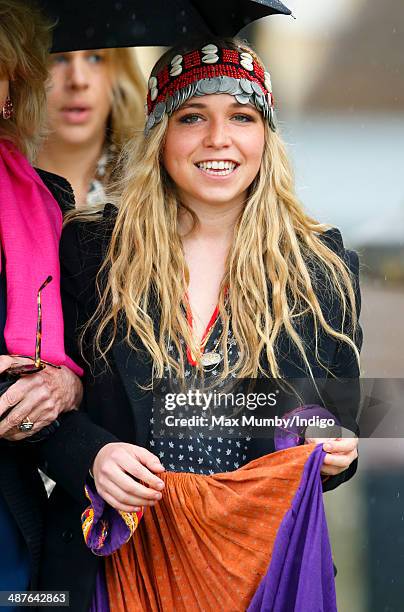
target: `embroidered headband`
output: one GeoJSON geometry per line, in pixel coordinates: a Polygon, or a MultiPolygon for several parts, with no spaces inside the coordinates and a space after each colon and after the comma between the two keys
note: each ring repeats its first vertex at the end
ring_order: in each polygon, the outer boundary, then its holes
{"type": "Polygon", "coordinates": [[[144,133],[148,134],[153,127],[160,122],[166,113],[169,117],[186,101],[193,97],[214,94],[232,94],[240,104],[252,104],[261,112],[273,131],[276,131],[274,108],[274,101],[270,76],[254,58],[250,53],[240,50],[220,48],[215,44],[209,44],[182,55],[177,53],[171,60],[156,76],[151,76],[148,83],[147,106],[147,120],[144,133]]]}

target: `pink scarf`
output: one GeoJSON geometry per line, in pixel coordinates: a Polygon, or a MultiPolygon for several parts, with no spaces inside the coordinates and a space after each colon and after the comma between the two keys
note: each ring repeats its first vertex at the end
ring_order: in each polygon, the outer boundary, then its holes
{"type": "Polygon", "coordinates": [[[64,332],[60,290],[59,243],[62,226],[62,215],[58,205],[54,198],[25,158],[12,143],[0,139],[0,232],[1,246],[5,263],[7,286],[7,320],[4,335],[9,354],[35,355],[35,347],[37,311],[36,297],[39,288],[48,275],[52,275],[53,280],[42,292],[42,358],[58,365],[65,365],[78,374],[82,375],[82,371],[64,352],[64,332]]]}

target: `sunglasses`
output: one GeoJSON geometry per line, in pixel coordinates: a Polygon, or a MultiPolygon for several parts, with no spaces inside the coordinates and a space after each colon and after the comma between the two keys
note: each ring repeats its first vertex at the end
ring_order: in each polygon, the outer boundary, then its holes
{"type": "Polygon", "coordinates": [[[24,365],[16,364],[7,369],[5,373],[15,377],[30,374],[41,371],[48,365],[60,369],[60,366],[48,362],[41,359],[42,320],[42,313],[41,292],[52,280],[52,276],[48,276],[38,290],[37,295],[37,319],[36,332],[35,353],[35,357],[24,355],[11,355],[12,357],[16,357],[30,359],[33,363],[24,365]]]}

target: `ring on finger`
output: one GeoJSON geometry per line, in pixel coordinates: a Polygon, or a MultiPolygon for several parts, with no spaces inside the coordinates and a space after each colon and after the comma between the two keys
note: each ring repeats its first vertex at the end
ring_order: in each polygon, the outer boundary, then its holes
{"type": "Polygon", "coordinates": [[[34,425],[34,423],[30,420],[29,416],[26,416],[18,426],[19,431],[23,433],[31,431],[34,425]]]}

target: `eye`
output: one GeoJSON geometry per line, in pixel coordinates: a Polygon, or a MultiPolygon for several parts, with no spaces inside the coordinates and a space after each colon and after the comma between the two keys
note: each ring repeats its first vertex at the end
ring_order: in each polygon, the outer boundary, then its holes
{"type": "Polygon", "coordinates": [[[233,114],[232,119],[238,122],[245,123],[251,122],[255,122],[256,119],[253,116],[246,113],[238,113],[234,115],[233,114]]]}
{"type": "Polygon", "coordinates": [[[59,65],[64,64],[68,62],[68,58],[67,55],[63,54],[59,54],[51,57],[51,61],[52,65],[59,65]]]}
{"type": "Polygon", "coordinates": [[[183,115],[179,118],[179,122],[185,124],[193,124],[198,123],[202,121],[202,117],[200,115],[192,113],[184,115],[183,115]]]}
{"type": "Polygon", "coordinates": [[[104,57],[103,54],[96,52],[98,53],[92,53],[87,56],[87,61],[90,63],[95,64],[100,63],[104,61],[104,57]]]}

